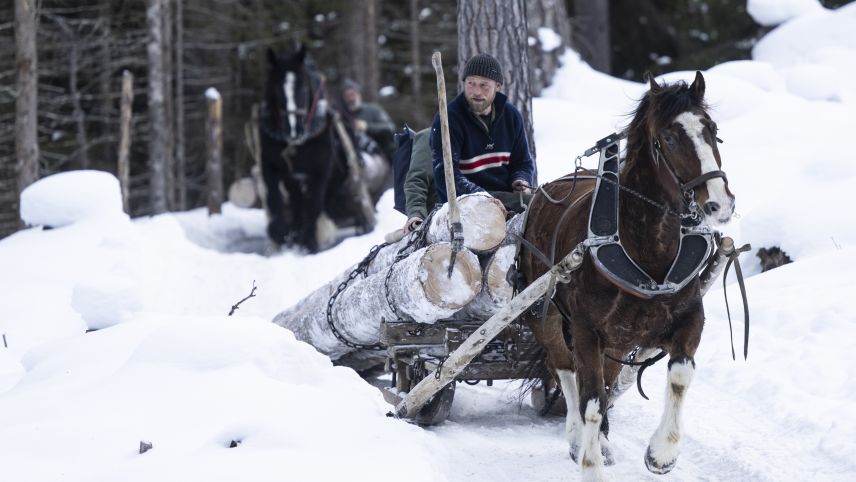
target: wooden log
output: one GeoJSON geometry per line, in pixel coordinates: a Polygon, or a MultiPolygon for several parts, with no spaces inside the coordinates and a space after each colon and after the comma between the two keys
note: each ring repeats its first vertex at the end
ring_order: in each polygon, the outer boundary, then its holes
{"type": "MultiPolygon", "coordinates": [[[[481,288],[481,272],[477,257],[468,250],[458,251],[451,279],[447,276],[452,250],[450,243],[436,243],[416,251],[406,258],[379,272],[365,278],[357,277],[336,297],[332,310],[333,321],[338,331],[350,342],[367,345],[376,343],[380,336],[380,321],[407,318],[423,323],[431,323],[450,316],[472,300],[481,288]],[[390,305],[397,307],[394,312],[390,305]]],[[[292,331],[299,340],[307,342],[334,360],[356,349],[343,343],[330,328],[327,318],[327,308],[330,297],[329,286],[324,286],[294,306],[276,316],[273,322],[292,331]]]]}
{"type": "MultiPolygon", "coordinates": [[[[502,242],[506,235],[506,210],[500,201],[486,193],[475,193],[460,196],[457,201],[464,237],[464,247],[478,253],[488,252],[497,248],[502,242]]],[[[451,241],[451,221],[449,204],[445,203],[432,217],[428,227],[427,240],[429,244],[451,241]]]]}
{"type": "Polygon", "coordinates": [[[248,208],[255,207],[260,205],[260,201],[256,191],[256,182],[250,177],[244,177],[233,182],[228,191],[228,200],[235,205],[242,208],[248,208]]]}
{"type": "Polygon", "coordinates": [[[489,318],[510,301],[513,293],[513,286],[511,282],[513,274],[509,274],[512,270],[517,249],[515,245],[502,245],[495,253],[491,255],[483,262],[482,289],[476,297],[453,317],[457,319],[475,319],[484,320],[489,318]]]}

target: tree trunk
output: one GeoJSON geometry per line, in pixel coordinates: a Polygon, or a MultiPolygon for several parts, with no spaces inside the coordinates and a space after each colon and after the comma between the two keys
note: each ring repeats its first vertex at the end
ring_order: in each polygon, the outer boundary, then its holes
{"type": "MultiPolygon", "coordinates": [[[[451,315],[470,301],[480,290],[481,271],[476,256],[468,250],[458,251],[452,277],[447,278],[447,269],[451,254],[451,244],[438,243],[416,251],[403,260],[376,274],[366,277],[357,277],[336,297],[331,312],[336,329],[349,341],[362,344],[374,344],[379,340],[381,321],[408,317],[419,323],[431,323],[451,315]],[[389,305],[396,306],[395,312],[389,305]]],[[[291,330],[299,340],[307,342],[334,360],[353,350],[336,337],[327,320],[327,307],[331,292],[324,286],[274,318],[274,323],[291,330]]]]}
{"type": "Polygon", "coordinates": [[[360,84],[362,88],[362,96],[364,101],[376,101],[379,85],[379,73],[377,20],[378,0],[352,0],[345,12],[346,16],[343,22],[344,46],[340,63],[344,74],[360,84]]]}
{"type": "Polygon", "coordinates": [[[118,156],[118,176],[122,192],[123,208],[125,212],[130,215],[130,162],[129,158],[130,146],[130,131],[132,111],[133,95],[133,76],[129,71],[125,70],[122,77],[122,83],[120,115],[120,132],[118,156]]]}
{"type": "Polygon", "coordinates": [[[574,43],[583,60],[587,62],[594,69],[607,74],[611,73],[611,50],[609,24],[609,7],[608,0],[574,0],[575,15],[574,20],[575,30],[574,43]]]}
{"type": "Polygon", "coordinates": [[[4,237],[18,230],[20,226],[20,191],[38,179],[39,167],[39,148],[37,138],[37,82],[38,78],[36,40],[37,21],[36,0],[15,0],[15,35],[17,74],[17,96],[15,110],[15,150],[17,162],[11,165],[4,165],[0,170],[0,227],[0,237],[4,237]]]}
{"type": "Polygon", "coordinates": [[[175,125],[174,67],[173,57],[175,53],[173,37],[173,16],[174,0],[160,0],[163,2],[161,8],[161,23],[162,43],[161,41],[163,68],[163,89],[164,125],[168,127],[164,128],[164,165],[165,187],[167,195],[167,209],[175,210],[177,203],[177,194],[174,169],[175,125]]]}
{"type": "Polygon", "coordinates": [[[510,102],[519,109],[524,119],[531,156],[536,157],[532,116],[532,96],[530,88],[530,74],[528,50],[527,18],[525,0],[468,0],[458,2],[458,38],[459,86],[463,83],[462,73],[467,60],[474,55],[480,53],[488,53],[496,57],[500,64],[506,84],[502,86],[502,90],[508,97],[510,102]]]}
{"type": "Polygon", "coordinates": [[[147,44],[148,70],[149,159],[150,179],[149,193],[152,212],[156,214],[167,212],[167,186],[166,143],[168,126],[164,106],[163,40],[162,35],[162,17],[161,12],[164,0],[147,0],[147,10],[146,14],[148,35],[147,44]]]}
{"type": "Polygon", "coordinates": [[[184,128],[185,119],[184,98],[184,61],[183,57],[184,47],[183,11],[184,5],[183,0],[175,0],[175,24],[176,28],[175,37],[175,183],[177,187],[177,209],[182,210],[188,209],[186,179],[185,141],[184,128]]]}
{"type": "Polygon", "coordinates": [[[536,39],[529,49],[531,71],[530,76],[532,96],[538,96],[545,87],[549,86],[556,71],[560,65],[559,60],[570,41],[570,24],[564,0],[526,0],[528,30],[531,38],[536,39]]]}

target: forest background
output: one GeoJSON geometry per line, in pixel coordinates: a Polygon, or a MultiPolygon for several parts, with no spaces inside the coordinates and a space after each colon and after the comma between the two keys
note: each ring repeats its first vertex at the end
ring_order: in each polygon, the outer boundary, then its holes
{"type": "MultiPolygon", "coordinates": [[[[306,44],[334,94],[347,77],[363,85],[364,100],[381,103],[399,127],[405,123],[417,129],[427,126],[437,109],[434,72],[429,61],[432,50],[444,52],[446,82],[456,86],[462,54],[462,25],[468,25],[466,1],[388,0],[254,0],[239,2],[223,0],[17,0],[0,4],[0,239],[22,227],[18,213],[19,191],[34,180],[60,171],[94,169],[116,173],[122,76],[125,70],[133,74],[133,116],[131,122],[129,212],[135,216],[197,207],[206,203],[205,141],[206,89],[216,87],[223,101],[223,185],[249,174],[254,159],[245,132],[254,105],[260,101],[266,76],[268,49],[281,50],[299,42],[306,44]],[[20,115],[15,112],[22,99],[22,34],[34,36],[36,124],[33,155],[21,155],[20,115]],[[157,157],[165,171],[164,199],[155,203],[152,194],[152,157],[157,157]],[[29,18],[21,18],[21,5],[32,8],[29,18]],[[152,89],[152,75],[158,75],[158,89],[152,89]]],[[[524,7],[514,12],[528,31],[528,64],[514,67],[528,70],[528,96],[537,96],[550,82],[564,48],[574,48],[595,70],[638,81],[647,71],[656,75],[674,70],[705,69],[728,60],[749,59],[752,45],[773,26],[758,25],[746,11],[746,0],[492,0],[497,11],[509,13],[506,7],[516,3],[524,7]]],[[[823,7],[833,8],[850,2],[845,0],[822,0],[823,7]]]]}

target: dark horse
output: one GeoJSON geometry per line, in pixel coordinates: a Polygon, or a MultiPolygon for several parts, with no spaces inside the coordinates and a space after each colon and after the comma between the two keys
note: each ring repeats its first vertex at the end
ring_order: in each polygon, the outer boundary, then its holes
{"type": "MultiPolygon", "coordinates": [[[[697,271],[687,271],[680,288],[668,282],[683,242],[682,234],[692,225],[711,234],[710,227],[730,221],[735,203],[721,168],[716,125],[710,118],[704,100],[705,83],[701,73],[697,73],[693,84],[659,85],[651,78],[649,90],[639,104],[626,131],[626,160],[620,169],[621,191],[616,189],[617,208],[615,232],[607,239],[631,260],[654,280],[665,281],[644,284],[651,289],[639,291],[605,268],[591,251],[565,284],[559,284],[545,317],[527,311],[526,319],[546,353],[547,364],[566,395],[568,410],[566,429],[572,458],[580,464],[584,480],[603,480],[603,465],[613,463],[607,441],[608,430],[607,409],[620,393],[618,378],[627,355],[661,350],[669,356],[665,410],[658,428],[652,436],[644,459],[649,470],[664,474],[673,468],[679,454],[682,403],[695,369],[694,357],[703,328],[704,314],[697,271]],[[657,294],[657,286],[665,290],[657,294]]],[[[589,219],[597,177],[590,174],[583,176],[569,175],[544,186],[531,202],[524,238],[544,253],[568,254],[591,236],[589,219]]],[[[530,248],[521,253],[521,267],[527,279],[534,280],[549,269],[530,248]]],[[[710,239],[699,248],[706,253],[710,248],[710,239]]]]}
{"type": "Polygon", "coordinates": [[[264,198],[269,219],[268,235],[277,245],[292,241],[314,253],[323,247],[318,239],[319,219],[324,212],[336,221],[347,219],[356,225],[357,232],[368,232],[375,226],[373,203],[368,199],[358,169],[353,161],[349,163],[344,143],[353,141],[340,123],[337,130],[337,114],[330,104],[323,76],[318,72],[302,45],[292,53],[278,55],[269,49],[268,56],[270,69],[260,118],[262,175],[266,191],[264,198]],[[288,196],[289,213],[285,209],[285,199],[280,187],[284,188],[288,196]]]}

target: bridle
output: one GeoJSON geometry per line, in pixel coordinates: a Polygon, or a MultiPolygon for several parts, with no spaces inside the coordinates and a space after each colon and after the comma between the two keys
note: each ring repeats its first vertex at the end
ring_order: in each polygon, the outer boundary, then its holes
{"type": "Polygon", "coordinates": [[[304,64],[298,72],[304,77],[304,84],[308,86],[310,101],[308,107],[297,107],[291,108],[287,106],[283,107],[281,103],[275,106],[267,106],[271,109],[278,109],[281,118],[287,118],[290,114],[303,119],[303,130],[298,135],[293,136],[280,126],[261,123],[263,133],[270,138],[287,145],[290,150],[300,146],[321,134],[326,126],[326,122],[319,122],[319,118],[326,118],[327,106],[326,80],[323,74],[313,74],[304,64]]]}
{"type": "Polygon", "coordinates": [[[727,183],[727,178],[725,173],[721,170],[710,171],[702,174],[684,183],[678,175],[672,164],[662,151],[662,149],[658,139],[655,136],[652,141],[655,158],[658,162],[662,161],[684,197],[684,199],[694,199],[694,194],[693,189],[705,183],[710,179],[721,178],[727,183]]]}

